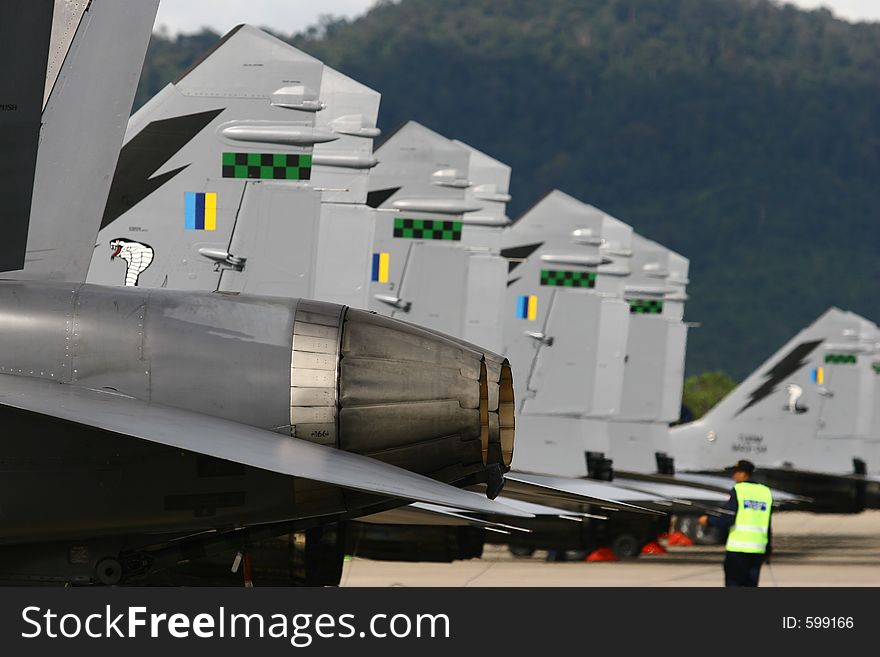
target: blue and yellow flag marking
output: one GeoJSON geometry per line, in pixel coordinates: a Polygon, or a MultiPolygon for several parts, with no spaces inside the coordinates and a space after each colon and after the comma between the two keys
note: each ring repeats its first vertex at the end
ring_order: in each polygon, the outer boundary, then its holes
{"type": "Polygon", "coordinates": [[[824,368],[820,367],[811,369],[811,381],[821,386],[824,382],[824,368]]]}
{"type": "Polygon", "coordinates": [[[185,230],[203,230],[212,231],[216,230],[217,202],[217,193],[205,193],[185,192],[185,230]]]}
{"type": "Polygon", "coordinates": [[[381,253],[373,253],[371,280],[374,282],[387,283],[389,279],[390,254],[385,252],[381,253]]]}
{"type": "Polygon", "coordinates": [[[517,318],[522,319],[526,319],[533,322],[537,317],[537,305],[538,299],[536,295],[523,295],[518,297],[517,306],[517,318]]]}

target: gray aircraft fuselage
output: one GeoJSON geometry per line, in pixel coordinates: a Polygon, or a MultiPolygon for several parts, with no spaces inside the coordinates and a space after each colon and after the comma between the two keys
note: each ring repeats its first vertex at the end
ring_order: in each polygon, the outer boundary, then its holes
{"type": "MultiPolygon", "coordinates": [[[[480,354],[398,322],[336,305],[302,300],[69,284],[0,282],[0,374],[71,385],[219,418],[377,458],[449,482],[480,478],[486,445],[481,434],[481,388],[486,389],[480,354]]],[[[362,506],[357,494],[194,454],[4,408],[12,428],[0,444],[4,473],[0,481],[0,499],[21,501],[3,504],[0,543],[22,543],[113,534],[186,532],[344,513],[362,506]]]]}

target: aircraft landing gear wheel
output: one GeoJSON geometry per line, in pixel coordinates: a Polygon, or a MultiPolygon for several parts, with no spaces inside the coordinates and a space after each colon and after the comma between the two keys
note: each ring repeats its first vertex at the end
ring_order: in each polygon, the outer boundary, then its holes
{"type": "Polygon", "coordinates": [[[293,547],[292,568],[293,586],[338,586],[341,580],[345,551],[345,523],[334,523],[320,527],[309,529],[289,537],[293,547]]]}
{"type": "Polygon", "coordinates": [[[697,516],[691,515],[682,515],[675,520],[674,530],[684,534],[693,540],[695,537],[699,526],[697,522],[697,516]]]}
{"type": "Polygon", "coordinates": [[[695,533],[694,540],[697,545],[719,545],[724,543],[726,538],[718,528],[712,527],[703,527],[698,525],[695,533]]]}
{"type": "Polygon", "coordinates": [[[515,546],[510,546],[509,549],[510,553],[514,556],[524,558],[533,556],[534,552],[535,552],[534,548],[515,546]]]}
{"type": "Polygon", "coordinates": [[[110,586],[118,584],[121,581],[123,572],[122,566],[119,561],[114,558],[104,558],[96,565],[96,579],[100,584],[110,586]]]}
{"type": "Polygon", "coordinates": [[[638,538],[632,534],[620,534],[613,539],[610,546],[612,550],[619,559],[633,559],[639,556],[642,545],[638,538]]]}
{"type": "Polygon", "coordinates": [[[674,529],[684,534],[693,540],[696,545],[718,545],[723,543],[726,537],[723,531],[713,527],[703,527],[698,524],[696,515],[684,515],[677,519],[674,529]]]}

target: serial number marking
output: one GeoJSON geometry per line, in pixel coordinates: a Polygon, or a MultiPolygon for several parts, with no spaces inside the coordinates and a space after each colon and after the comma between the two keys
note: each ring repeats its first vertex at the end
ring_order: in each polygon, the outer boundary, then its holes
{"type": "Polygon", "coordinates": [[[732,452],[747,453],[757,453],[762,454],[767,452],[767,448],[764,442],[764,437],[760,435],[750,434],[739,434],[735,443],[731,447],[732,452]]]}

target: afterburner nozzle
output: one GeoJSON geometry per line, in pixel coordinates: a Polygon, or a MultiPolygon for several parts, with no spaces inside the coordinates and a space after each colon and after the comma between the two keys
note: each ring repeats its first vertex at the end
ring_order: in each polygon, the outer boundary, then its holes
{"type": "Polygon", "coordinates": [[[294,435],[372,457],[449,482],[488,483],[490,497],[500,492],[501,474],[509,469],[514,444],[514,404],[511,368],[506,359],[456,339],[394,319],[333,304],[300,300],[296,309],[291,376],[291,423],[294,435]]]}

